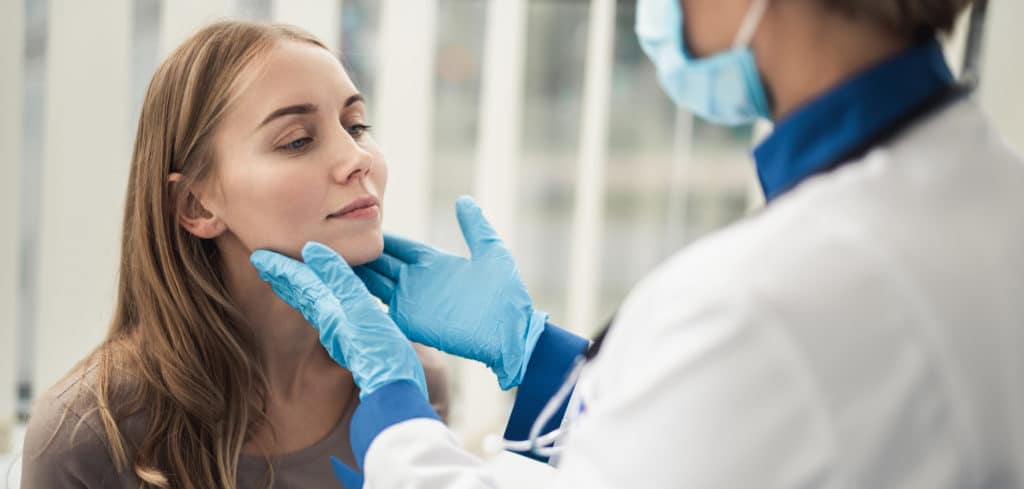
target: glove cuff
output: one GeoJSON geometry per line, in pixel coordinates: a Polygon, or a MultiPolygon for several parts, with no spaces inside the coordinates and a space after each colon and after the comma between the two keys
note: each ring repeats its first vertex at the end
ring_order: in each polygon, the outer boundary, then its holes
{"type": "Polygon", "coordinates": [[[521,339],[522,350],[518,356],[514,357],[518,364],[504,363],[512,356],[506,356],[500,360],[498,364],[491,368],[497,373],[500,387],[504,390],[508,390],[519,385],[524,376],[532,354],[545,328],[549,314],[541,311],[535,311],[531,308],[527,316],[527,323],[521,339]]]}
{"type": "Polygon", "coordinates": [[[384,385],[362,399],[354,414],[350,423],[350,443],[359,467],[363,467],[366,454],[373,441],[381,432],[394,425],[411,419],[426,418],[441,420],[431,406],[421,387],[410,381],[402,379],[384,385]]]}
{"type": "Polygon", "coordinates": [[[550,316],[548,313],[539,311],[532,311],[526,331],[524,342],[524,348],[522,364],[519,371],[518,380],[521,381],[528,365],[534,350],[546,326],[550,316]]]}

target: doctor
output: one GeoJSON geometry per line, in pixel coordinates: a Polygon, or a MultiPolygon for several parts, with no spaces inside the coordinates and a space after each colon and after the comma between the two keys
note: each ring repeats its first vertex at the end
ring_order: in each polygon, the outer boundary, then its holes
{"type": "MultiPolygon", "coordinates": [[[[311,242],[301,262],[267,251],[254,252],[251,260],[280,296],[305,314],[334,358],[353,371],[363,399],[352,421],[352,444],[368,488],[471,488],[500,486],[476,457],[467,453],[429,408],[421,369],[405,337],[491,366],[502,388],[519,387],[505,438],[523,441],[561,425],[559,468],[549,488],[1018,488],[1024,479],[1024,164],[1001,140],[973,100],[957,87],[934,36],[947,29],[970,0],[639,0],[636,29],[643,47],[657,66],[661,84],[676,103],[715,123],[740,124],[767,117],[776,120],[774,133],[753,152],[768,207],[673,256],[636,286],[602,339],[592,344],[580,380],[557,393],[589,343],[551,324],[547,315],[535,309],[507,249],[471,200],[459,199],[456,213],[473,257],[466,259],[388,236],[383,258],[354,272],[331,250],[311,242]],[[371,292],[391,306],[387,314],[374,305],[371,292]]],[[[338,476],[349,486],[359,484],[358,475],[338,465],[338,476]]],[[[551,436],[525,446],[545,455],[551,436]]]]}

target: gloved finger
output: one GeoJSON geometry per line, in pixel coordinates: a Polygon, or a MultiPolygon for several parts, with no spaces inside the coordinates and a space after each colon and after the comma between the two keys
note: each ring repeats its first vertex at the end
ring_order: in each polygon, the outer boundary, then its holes
{"type": "Polygon", "coordinates": [[[328,288],[333,291],[335,296],[340,299],[348,295],[362,291],[369,295],[365,286],[345,260],[333,250],[322,244],[310,241],[303,247],[302,254],[305,263],[328,288]]]}
{"type": "Polygon", "coordinates": [[[412,263],[418,261],[419,257],[424,254],[428,254],[434,251],[430,246],[419,242],[388,233],[384,235],[384,252],[407,263],[412,263]]]}
{"type": "Polygon", "coordinates": [[[362,489],[364,481],[362,475],[357,472],[333,456],[330,459],[334,473],[336,477],[345,489],[362,489]]]}
{"type": "Polygon", "coordinates": [[[287,256],[273,251],[260,249],[252,253],[250,257],[250,261],[259,272],[274,277],[285,277],[291,275],[299,275],[302,267],[302,263],[287,256]]]}
{"type": "Polygon", "coordinates": [[[394,281],[366,266],[354,267],[354,272],[363,282],[371,293],[385,303],[390,305],[394,297],[396,285],[394,281]]]}
{"type": "MultiPolygon", "coordinates": [[[[331,292],[306,264],[277,253],[259,249],[250,256],[250,260],[259,272],[260,278],[268,282],[276,295],[299,312],[323,335],[330,332],[332,323],[329,319],[337,315],[344,315],[331,292]],[[322,298],[332,302],[322,302],[322,298]]],[[[338,350],[331,355],[339,364],[346,365],[343,354],[338,350]]]]}
{"type": "Polygon", "coordinates": [[[258,271],[261,279],[266,280],[280,297],[294,307],[301,307],[300,298],[305,297],[318,297],[323,291],[323,285],[313,272],[303,263],[281,254],[267,250],[257,250],[250,257],[250,261],[258,271]],[[310,294],[303,294],[302,291],[308,291],[310,294]]]}
{"type": "Polygon", "coordinates": [[[470,250],[473,258],[488,255],[491,251],[505,247],[503,242],[491,225],[484,216],[482,211],[472,198],[468,196],[463,196],[456,200],[456,215],[466,243],[470,250]]]}
{"type": "Polygon", "coordinates": [[[396,282],[400,280],[401,274],[401,270],[407,265],[402,261],[386,252],[377,259],[363,266],[370,269],[387,278],[396,282]]]}

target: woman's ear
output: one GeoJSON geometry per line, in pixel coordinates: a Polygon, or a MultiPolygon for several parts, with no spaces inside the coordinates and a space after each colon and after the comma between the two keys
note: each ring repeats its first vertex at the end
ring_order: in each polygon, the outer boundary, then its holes
{"type": "Polygon", "coordinates": [[[218,237],[227,229],[225,223],[203,205],[199,198],[192,189],[175,189],[183,176],[177,172],[168,174],[168,183],[173,201],[182,206],[177,212],[179,224],[188,232],[202,239],[210,239],[218,237]],[[177,199],[176,194],[180,191],[187,191],[188,195],[182,200],[177,199]]]}

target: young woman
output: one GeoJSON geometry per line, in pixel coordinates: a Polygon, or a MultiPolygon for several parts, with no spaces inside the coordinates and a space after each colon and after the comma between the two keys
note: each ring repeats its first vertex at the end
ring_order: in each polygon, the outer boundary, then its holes
{"type": "MultiPolygon", "coordinates": [[[[336,487],[329,456],[352,462],[347,423],[360,399],[351,374],[331,359],[304,318],[277,297],[249,262],[251,251],[264,247],[297,257],[305,241],[323,242],[354,264],[369,262],[382,254],[381,203],[387,180],[386,161],[369,133],[366,105],[338,60],[316,38],[289,26],[226,22],[209,26],[185,42],[159,67],[150,84],[141,112],[127,192],[116,312],[107,339],[37,404],[26,438],[22,485],[24,489],[139,487],[207,488],[264,487],[336,487]]],[[[419,349],[436,409],[445,411],[444,369],[428,349],[419,349]]]]}

